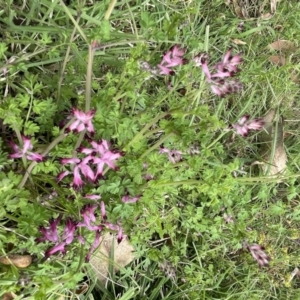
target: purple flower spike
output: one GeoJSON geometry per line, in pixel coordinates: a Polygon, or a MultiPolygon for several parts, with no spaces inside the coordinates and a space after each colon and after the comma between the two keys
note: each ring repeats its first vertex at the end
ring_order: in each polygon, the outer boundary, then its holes
{"type": "Polygon", "coordinates": [[[62,216],[61,215],[55,219],[51,219],[49,222],[49,228],[46,228],[43,226],[40,227],[39,230],[43,235],[44,236],[36,239],[36,240],[38,243],[46,241],[54,242],[55,243],[59,241],[58,233],[57,231],[57,227],[61,220],[62,216]]]}
{"type": "Polygon", "coordinates": [[[87,204],[89,205],[85,205],[82,210],[81,213],[83,217],[83,222],[78,223],[77,227],[85,227],[89,229],[91,231],[93,231],[100,230],[98,229],[103,227],[100,225],[92,225],[91,222],[95,222],[96,220],[95,214],[94,213],[98,205],[93,205],[87,204]]]}
{"type": "Polygon", "coordinates": [[[106,165],[111,169],[116,170],[116,166],[114,162],[116,160],[122,156],[123,155],[119,152],[114,152],[109,149],[109,144],[106,140],[102,140],[102,142],[97,144],[97,146],[92,144],[92,145],[99,156],[97,156],[93,157],[93,164],[95,164],[97,169],[95,176],[95,179],[102,175],[103,171],[104,165],[106,165]]]}
{"type": "Polygon", "coordinates": [[[263,128],[264,124],[264,123],[263,119],[259,118],[251,120],[249,120],[249,116],[248,115],[244,115],[243,117],[238,120],[238,123],[232,125],[232,126],[238,134],[245,137],[246,136],[247,136],[250,130],[260,130],[263,128]]]}
{"type": "Polygon", "coordinates": [[[249,246],[248,245],[248,250],[249,250],[252,256],[258,263],[259,267],[262,267],[268,265],[271,259],[265,252],[263,247],[257,244],[253,244],[249,246]]]}
{"type": "Polygon", "coordinates": [[[119,225],[112,224],[112,223],[107,222],[103,224],[105,225],[104,226],[109,229],[114,231],[118,231],[119,229],[119,225]]]}
{"type": "Polygon", "coordinates": [[[75,108],[73,108],[72,111],[72,113],[76,119],[68,128],[67,131],[80,132],[86,129],[86,130],[92,134],[94,134],[94,128],[92,122],[92,120],[94,116],[96,111],[95,110],[91,110],[86,113],[75,108]]]}
{"type": "Polygon", "coordinates": [[[217,70],[213,75],[208,66],[208,60],[206,54],[201,54],[197,56],[193,59],[197,66],[201,66],[202,70],[207,78],[207,82],[211,84],[211,89],[213,93],[221,97],[223,97],[228,94],[239,92],[242,88],[242,84],[237,80],[231,80],[228,78],[235,76],[236,73],[240,71],[237,66],[242,62],[241,54],[233,56],[231,54],[231,48],[224,56],[221,62],[219,62],[211,68],[217,70]]]}
{"type": "Polygon", "coordinates": [[[107,220],[106,212],[105,205],[105,204],[102,200],[101,203],[101,210],[102,220],[105,221],[107,220]]]}
{"type": "Polygon", "coordinates": [[[63,234],[62,239],[66,241],[64,242],[67,244],[73,243],[72,242],[74,238],[74,233],[77,227],[77,222],[72,221],[71,217],[66,220],[66,226],[63,234]]]}
{"type": "Polygon", "coordinates": [[[140,198],[140,196],[131,197],[129,194],[126,195],[122,197],[122,202],[127,203],[133,203],[137,202],[140,198]]]}
{"type": "Polygon", "coordinates": [[[183,54],[184,56],[186,50],[177,45],[174,45],[170,50],[165,53],[160,64],[158,64],[158,68],[161,70],[160,73],[162,75],[174,75],[174,71],[170,68],[180,65],[187,63],[185,62],[187,61],[183,58],[183,54]]]}
{"type": "Polygon", "coordinates": [[[92,200],[96,200],[101,199],[101,196],[99,195],[92,195],[88,194],[84,196],[84,198],[92,200]]]}
{"type": "Polygon", "coordinates": [[[117,240],[118,244],[122,242],[122,240],[127,236],[123,234],[123,229],[121,225],[119,224],[118,234],[117,236],[117,240]]]}
{"type": "Polygon", "coordinates": [[[97,248],[100,244],[101,240],[100,241],[101,234],[101,230],[98,230],[96,233],[96,235],[93,243],[85,259],[86,262],[89,262],[90,259],[92,254],[97,248]]]}
{"type": "Polygon", "coordinates": [[[231,50],[230,48],[224,56],[222,61],[216,64],[214,68],[215,68],[220,72],[228,72],[232,73],[232,75],[240,71],[239,70],[237,67],[243,61],[242,58],[242,54],[240,53],[234,56],[231,55],[232,48],[231,50]]]}
{"type": "Polygon", "coordinates": [[[22,135],[23,145],[23,149],[22,149],[14,143],[12,141],[8,141],[8,142],[13,150],[15,152],[14,153],[9,155],[9,158],[13,159],[16,158],[20,158],[25,156],[28,160],[39,162],[43,161],[44,159],[45,158],[41,155],[37,153],[29,151],[33,149],[33,146],[29,137],[23,136],[22,135]]]}
{"type": "Polygon", "coordinates": [[[45,256],[47,258],[56,253],[56,252],[60,252],[64,254],[66,253],[66,251],[65,247],[66,243],[64,242],[58,244],[46,251],[45,256]]]}

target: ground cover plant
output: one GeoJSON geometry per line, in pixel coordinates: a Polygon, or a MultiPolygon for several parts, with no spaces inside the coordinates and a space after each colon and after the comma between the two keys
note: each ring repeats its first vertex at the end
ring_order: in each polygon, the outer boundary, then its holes
{"type": "Polygon", "coordinates": [[[93,1],[28,0],[1,3],[0,82],[1,86],[0,205],[0,298],[9,299],[298,299],[299,291],[299,150],[298,126],[299,114],[299,22],[300,4],[296,1],[93,1]]]}

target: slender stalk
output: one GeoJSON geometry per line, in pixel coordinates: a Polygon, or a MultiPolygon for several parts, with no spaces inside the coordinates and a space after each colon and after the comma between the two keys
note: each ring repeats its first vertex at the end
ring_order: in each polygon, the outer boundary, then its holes
{"type": "Polygon", "coordinates": [[[111,1],[107,10],[104,17],[105,20],[109,20],[109,19],[114,8],[116,4],[117,0],[111,0],[111,1]]]}
{"type": "Polygon", "coordinates": [[[89,47],[88,63],[87,67],[86,84],[85,99],[86,97],[85,108],[85,109],[87,113],[90,109],[91,99],[91,95],[92,77],[92,69],[94,56],[95,52],[96,42],[92,42],[92,43],[89,47]]]}
{"type": "Polygon", "coordinates": [[[146,151],[142,154],[140,158],[142,158],[146,156],[150,153],[155,149],[159,147],[162,143],[172,136],[175,133],[171,133],[167,135],[162,138],[151,147],[146,150],[148,151],[146,151]]]}
{"type": "MultiPolygon", "coordinates": [[[[22,146],[23,148],[24,145],[20,130],[19,129],[16,123],[15,125],[14,123],[13,128],[14,126],[14,130],[17,136],[17,138],[19,142],[20,146],[22,146]]],[[[26,168],[27,166],[27,160],[25,156],[22,156],[22,162],[24,167],[26,168]]]]}
{"type": "Polygon", "coordinates": [[[155,184],[155,186],[173,186],[186,184],[190,185],[194,185],[198,184],[198,185],[202,182],[198,180],[183,180],[181,181],[174,181],[170,182],[160,183],[155,184]]]}
{"type": "MultiPolygon", "coordinates": [[[[204,80],[205,75],[204,72],[202,72],[201,77],[201,83],[200,90],[198,96],[192,105],[194,106],[192,107],[199,106],[200,98],[201,100],[202,87],[204,80]],[[196,102],[196,106],[195,104],[196,102]]],[[[205,47],[205,51],[208,52],[209,44],[209,25],[206,26],[205,35],[205,44],[204,42],[205,47]]],[[[189,126],[192,126],[193,123],[195,118],[195,115],[192,115],[191,120],[189,126]]]]}
{"type": "MultiPolygon", "coordinates": [[[[64,77],[64,74],[66,69],[67,63],[69,59],[71,49],[71,45],[74,39],[75,34],[77,30],[75,26],[74,28],[71,35],[69,44],[67,48],[66,54],[62,65],[61,73],[58,84],[57,97],[57,103],[59,103],[61,95],[61,88],[64,77]]],[[[78,13],[78,15],[76,21],[78,23],[80,19],[81,14],[78,13]]]]}

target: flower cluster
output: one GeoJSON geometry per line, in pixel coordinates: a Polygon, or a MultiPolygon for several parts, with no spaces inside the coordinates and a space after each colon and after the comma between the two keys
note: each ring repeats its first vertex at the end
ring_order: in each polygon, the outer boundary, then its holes
{"type": "MultiPolygon", "coordinates": [[[[107,218],[104,201],[102,201],[100,205],[101,215],[101,220],[97,222],[96,211],[99,207],[97,204],[93,205],[89,204],[85,205],[81,210],[82,221],[77,222],[68,217],[66,220],[64,229],[61,235],[59,235],[58,230],[62,217],[61,215],[55,219],[50,219],[48,227],[41,226],[39,229],[40,233],[43,235],[35,240],[39,243],[44,242],[50,242],[55,244],[51,248],[46,251],[45,256],[47,258],[56,253],[66,254],[66,246],[70,244],[74,241],[75,234],[78,228],[86,228],[87,230],[95,232],[95,237],[93,242],[86,257],[86,261],[88,262],[91,256],[94,251],[100,244],[101,232],[106,228],[118,232],[118,242],[120,243],[124,238],[123,230],[120,224],[117,225],[107,222],[107,218]]],[[[77,240],[84,245],[85,241],[82,235],[77,234],[77,240]]]]}
{"type": "Polygon", "coordinates": [[[122,202],[127,203],[133,203],[137,202],[140,198],[140,196],[135,196],[133,197],[128,194],[126,194],[126,195],[122,197],[122,202]]]}
{"type": "Polygon", "coordinates": [[[67,129],[67,132],[71,132],[70,131],[77,133],[82,131],[86,129],[87,131],[93,135],[94,133],[94,128],[92,122],[92,120],[94,116],[96,111],[95,110],[91,110],[86,113],[77,109],[78,108],[73,108],[72,111],[73,116],[75,117],[75,121],[71,123],[67,129]]]}
{"type": "Polygon", "coordinates": [[[73,172],[73,181],[72,186],[75,188],[79,188],[84,185],[84,181],[82,180],[82,176],[90,182],[96,182],[102,175],[105,164],[110,169],[116,170],[115,161],[123,155],[119,152],[110,150],[110,144],[106,140],[102,140],[99,142],[93,141],[90,141],[91,148],[80,147],[79,151],[87,156],[82,159],[77,158],[65,158],[61,160],[62,165],[64,166],[68,164],[74,165],[74,168],[72,172],[68,170],[64,171],[58,175],[58,181],[61,181],[63,178],[73,172]]]}
{"type": "Polygon", "coordinates": [[[230,48],[224,56],[222,60],[213,66],[212,69],[216,73],[211,73],[208,66],[208,57],[205,55],[199,55],[194,58],[194,63],[195,61],[196,66],[201,66],[204,73],[206,77],[208,83],[210,83],[212,92],[216,94],[221,97],[224,97],[225,95],[237,92],[241,90],[242,86],[241,82],[236,79],[228,79],[235,76],[239,72],[238,65],[242,62],[241,53],[232,57],[230,48]]]}
{"type": "Polygon", "coordinates": [[[248,246],[248,250],[249,250],[252,256],[258,263],[259,267],[267,266],[269,263],[271,259],[265,252],[263,247],[257,244],[253,244],[248,246]]]}
{"type": "Polygon", "coordinates": [[[74,234],[77,226],[77,223],[70,218],[67,219],[65,223],[65,227],[61,237],[59,237],[58,230],[57,226],[59,225],[62,218],[61,214],[60,216],[55,219],[51,219],[49,222],[49,227],[40,226],[39,231],[44,235],[41,237],[36,239],[37,243],[49,241],[55,244],[55,245],[46,251],[45,256],[47,258],[52,255],[58,252],[65,254],[66,252],[65,246],[72,243],[74,238],[74,234]]]}
{"type": "Polygon", "coordinates": [[[160,73],[158,74],[165,75],[172,75],[175,73],[172,69],[173,67],[187,63],[185,62],[187,61],[183,58],[183,54],[184,56],[186,50],[177,45],[175,45],[169,49],[163,56],[162,60],[160,64],[158,64],[158,68],[160,69],[160,73]]]}
{"type": "Polygon", "coordinates": [[[9,157],[10,158],[12,159],[25,157],[29,160],[33,161],[40,162],[44,160],[44,158],[42,155],[35,152],[29,151],[33,149],[33,146],[29,137],[23,136],[22,135],[23,147],[21,148],[13,142],[11,141],[8,142],[12,149],[13,149],[14,153],[10,154],[9,157]]]}
{"type": "Polygon", "coordinates": [[[247,136],[250,130],[260,130],[263,128],[264,124],[264,122],[262,118],[260,118],[249,120],[249,115],[244,115],[243,117],[239,119],[237,123],[232,125],[233,128],[235,129],[236,133],[242,136],[247,136]]]}

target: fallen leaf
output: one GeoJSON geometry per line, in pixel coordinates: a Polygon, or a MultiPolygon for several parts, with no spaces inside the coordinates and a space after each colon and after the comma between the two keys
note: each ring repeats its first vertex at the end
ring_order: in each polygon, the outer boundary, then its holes
{"type": "Polygon", "coordinates": [[[285,57],[280,55],[281,56],[275,55],[273,55],[269,57],[269,61],[273,64],[278,66],[282,66],[285,65],[286,59],[285,61],[285,57]]]}
{"type": "Polygon", "coordinates": [[[238,45],[246,45],[246,42],[243,41],[239,39],[232,39],[232,42],[238,45]]]}
{"type": "Polygon", "coordinates": [[[290,52],[295,52],[297,48],[295,47],[294,43],[288,40],[278,40],[268,45],[267,48],[271,49],[272,50],[276,50],[290,52]]]}
{"type": "Polygon", "coordinates": [[[134,260],[134,248],[129,242],[127,238],[124,239],[118,244],[116,236],[108,233],[102,237],[101,243],[96,253],[91,257],[90,263],[100,282],[102,282],[104,285],[110,276],[109,271],[110,266],[113,262],[113,267],[114,273],[118,272],[122,268],[134,260]]]}
{"type": "Polygon", "coordinates": [[[0,258],[0,263],[1,263],[5,265],[13,265],[19,268],[24,268],[28,267],[31,263],[32,261],[32,257],[29,255],[9,255],[0,258]]]}
{"type": "Polygon", "coordinates": [[[299,78],[298,74],[296,70],[292,70],[291,73],[290,78],[294,83],[298,83],[299,82],[299,78]]]}
{"type": "Polygon", "coordinates": [[[271,13],[264,13],[266,14],[261,14],[260,19],[263,20],[269,20],[275,15],[271,13]]]}
{"type": "Polygon", "coordinates": [[[86,293],[89,287],[90,286],[86,283],[84,283],[79,286],[77,286],[76,290],[76,294],[78,295],[86,293]]]}
{"type": "Polygon", "coordinates": [[[286,168],[287,156],[284,148],[283,133],[283,120],[275,121],[275,109],[271,109],[263,118],[265,124],[264,129],[258,136],[262,146],[261,153],[262,158],[264,162],[262,165],[262,168],[265,175],[269,175],[271,176],[276,175],[283,174],[286,168]]]}
{"type": "Polygon", "coordinates": [[[9,293],[6,293],[3,295],[1,300],[12,300],[18,297],[17,295],[12,292],[7,292],[9,293]]]}

